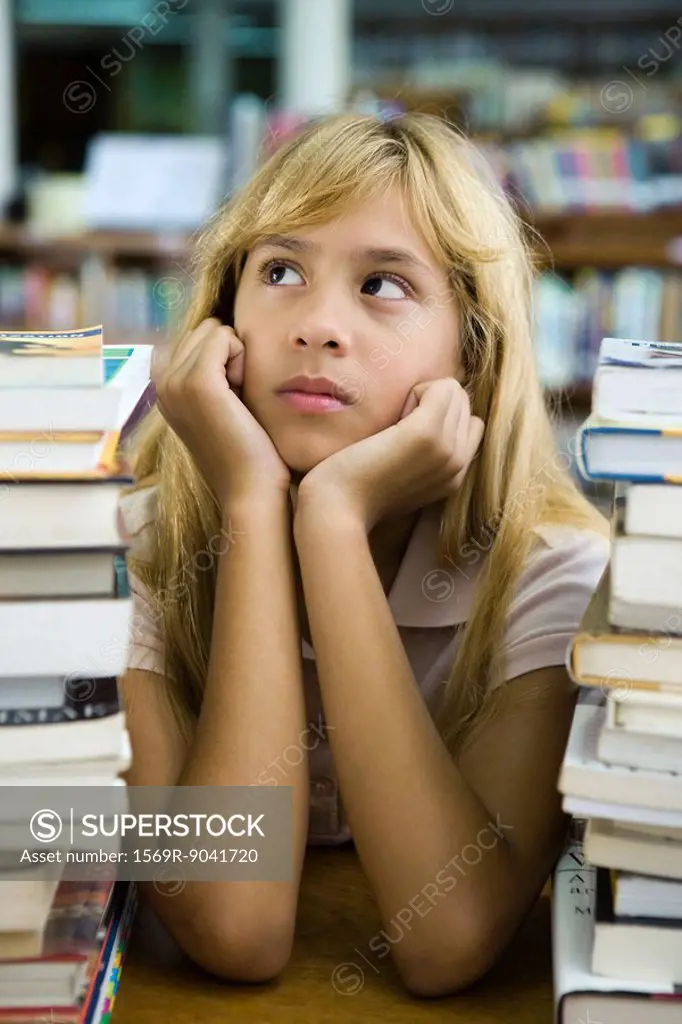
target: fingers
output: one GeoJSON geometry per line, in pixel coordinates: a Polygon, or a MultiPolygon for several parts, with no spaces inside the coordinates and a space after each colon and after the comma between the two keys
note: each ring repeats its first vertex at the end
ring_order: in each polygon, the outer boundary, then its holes
{"type": "Polygon", "coordinates": [[[237,389],[243,382],[244,358],[244,346],[231,327],[221,324],[216,318],[208,318],[182,340],[172,357],[163,377],[163,385],[174,387],[191,375],[198,374],[203,379],[209,379],[217,374],[237,389]]]}
{"type": "Polygon", "coordinates": [[[484,435],[485,427],[484,421],[474,415],[470,417],[467,435],[463,443],[463,463],[462,467],[456,475],[453,481],[453,489],[457,490],[460,486],[466,474],[480,447],[484,435]]]}

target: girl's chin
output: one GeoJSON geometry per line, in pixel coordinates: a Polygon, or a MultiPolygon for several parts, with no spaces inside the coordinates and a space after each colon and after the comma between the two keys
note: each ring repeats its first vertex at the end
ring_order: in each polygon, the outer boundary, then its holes
{"type": "Polygon", "coordinates": [[[296,446],[276,445],[281,458],[288,467],[294,480],[299,479],[319,464],[329,457],[342,449],[344,445],[332,446],[328,444],[324,446],[320,445],[312,446],[309,442],[304,445],[296,446]]]}

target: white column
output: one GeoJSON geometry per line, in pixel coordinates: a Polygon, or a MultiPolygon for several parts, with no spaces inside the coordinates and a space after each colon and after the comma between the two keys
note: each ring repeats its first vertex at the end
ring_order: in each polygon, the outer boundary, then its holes
{"type": "Polygon", "coordinates": [[[281,46],[279,62],[279,101],[284,108],[312,116],[340,111],[345,108],[351,81],[352,41],[353,19],[352,0],[280,0],[281,24],[281,46]]]}
{"type": "Polygon", "coordinates": [[[12,0],[0,0],[0,212],[5,203],[13,196],[17,182],[16,159],[17,161],[14,67],[14,36],[12,14],[12,0]]]}

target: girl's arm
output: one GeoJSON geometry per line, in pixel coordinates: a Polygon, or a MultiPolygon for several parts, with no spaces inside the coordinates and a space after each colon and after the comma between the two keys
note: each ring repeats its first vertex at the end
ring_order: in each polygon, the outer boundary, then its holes
{"type": "MultiPolygon", "coordinates": [[[[185,748],[165,697],[166,679],[153,673],[130,671],[122,686],[135,761],[126,778],[131,785],[235,786],[259,783],[271,773],[265,770],[293,743],[305,750],[305,710],[291,546],[289,497],[285,494],[280,501],[226,507],[225,520],[238,536],[219,561],[210,661],[202,707],[189,749],[185,748]]],[[[294,840],[292,881],[288,882],[188,882],[179,894],[165,897],[150,883],[142,883],[142,890],[179,945],[196,961],[214,973],[234,980],[259,981],[275,976],[287,961],[292,943],[300,877],[306,839],[309,793],[307,756],[279,781],[293,787],[294,840]]]]}
{"type": "Polygon", "coordinates": [[[300,496],[295,523],[295,535],[329,736],[345,806],[360,858],[377,897],[385,935],[370,936],[362,954],[380,971],[381,959],[391,952],[407,986],[416,993],[434,995],[456,990],[483,974],[494,961],[541,890],[560,847],[564,826],[556,782],[573,712],[575,692],[563,669],[543,669],[518,678],[504,690],[499,715],[482,727],[457,762],[448,754],[422,699],[372,559],[364,525],[339,502],[321,493],[300,496]]]}

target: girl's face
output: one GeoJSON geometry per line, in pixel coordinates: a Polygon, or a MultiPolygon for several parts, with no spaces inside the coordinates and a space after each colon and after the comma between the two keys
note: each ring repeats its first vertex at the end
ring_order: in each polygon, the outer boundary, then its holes
{"type": "Polygon", "coordinates": [[[399,192],[389,192],[337,219],[275,238],[263,238],[250,250],[236,294],[234,330],[245,346],[243,401],[267,432],[289,468],[302,474],[335,452],[397,423],[411,388],[417,383],[452,376],[462,379],[458,351],[458,309],[446,270],[440,265],[408,217],[399,192]],[[316,387],[328,396],[306,394],[306,387],[316,387]]]}

